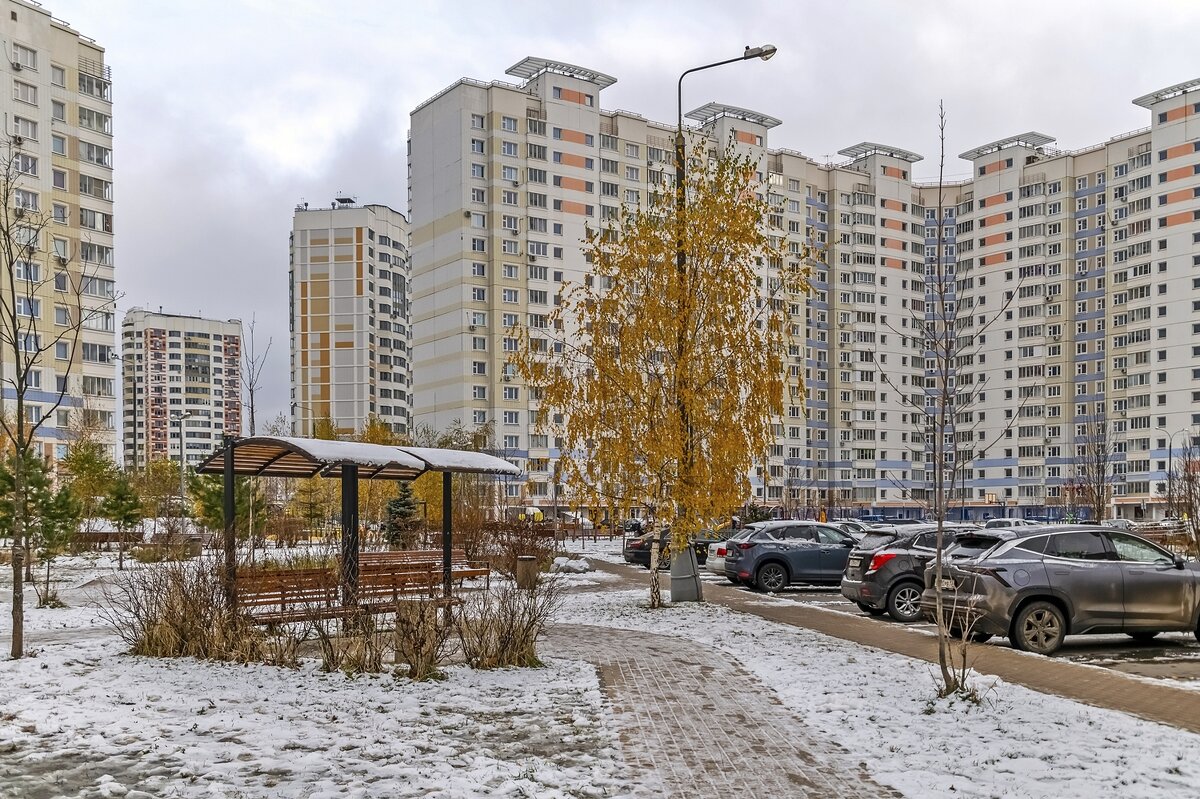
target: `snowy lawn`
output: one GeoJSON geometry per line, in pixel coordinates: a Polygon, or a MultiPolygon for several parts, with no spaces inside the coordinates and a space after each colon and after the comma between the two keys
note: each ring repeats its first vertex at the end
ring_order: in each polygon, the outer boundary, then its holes
{"type": "Polygon", "coordinates": [[[569,595],[558,622],[609,626],[678,636],[720,648],[758,678],[815,731],[839,743],[866,763],[874,778],[912,797],[1054,797],[1058,799],[1196,797],[1200,780],[1200,762],[1195,758],[1200,736],[983,677],[975,679],[987,698],[984,706],[930,701],[935,694],[930,664],[706,604],[692,604],[651,612],[645,608],[645,590],[569,595]]]}

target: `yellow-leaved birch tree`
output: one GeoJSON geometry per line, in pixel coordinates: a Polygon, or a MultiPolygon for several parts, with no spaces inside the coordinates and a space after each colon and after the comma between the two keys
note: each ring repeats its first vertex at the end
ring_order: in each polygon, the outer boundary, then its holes
{"type": "Polygon", "coordinates": [[[772,425],[782,414],[786,396],[798,403],[803,391],[800,375],[790,376],[786,366],[792,314],[802,314],[809,266],[807,248],[790,251],[785,231],[768,224],[774,209],[755,180],[759,164],[729,147],[717,158],[700,148],[693,150],[686,173],[686,202],[681,210],[673,188],[653,193],[646,207],[626,208],[618,218],[588,231],[582,247],[591,272],[583,283],[567,284],[546,328],[521,328],[513,332],[522,342],[511,359],[523,379],[541,398],[538,427],[560,438],[561,475],[577,504],[612,506],[625,515],[635,506],[651,509],[660,524],[670,524],[672,552],[683,552],[691,536],[744,503],[750,491],[748,472],[774,441],[772,425]],[[677,262],[679,230],[686,259],[677,262]]]}

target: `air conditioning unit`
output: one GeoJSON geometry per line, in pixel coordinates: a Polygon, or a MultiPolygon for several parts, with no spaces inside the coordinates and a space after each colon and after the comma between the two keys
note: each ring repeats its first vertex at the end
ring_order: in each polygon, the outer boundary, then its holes
{"type": "Polygon", "coordinates": [[[471,332],[475,332],[477,330],[477,326],[474,324],[472,324],[468,326],[468,330],[471,332]]]}
{"type": "Polygon", "coordinates": [[[502,376],[503,383],[504,382],[511,382],[511,376],[507,374],[506,374],[502,376]]]}
{"type": "Polygon", "coordinates": [[[16,206],[14,209],[14,213],[17,218],[22,218],[25,213],[25,208],[21,206],[16,206]]]}
{"type": "Polygon", "coordinates": [[[23,69],[23,65],[18,61],[11,62],[11,66],[13,70],[18,72],[23,69]]]}
{"type": "Polygon", "coordinates": [[[512,186],[515,187],[519,187],[520,183],[519,180],[513,180],[512,182],[512,186]]]}
{"type": "Polygon", "coordinates": [[[19,135],[14,134],[12,138],[13,145],[18,147],[23,144],[23,138],[19,135]]]}
{"type": "Polygon", "coordinates": [[[61,255],[57,256],[57,260],[60,265],[65,266],[68,264],[68,257],[61,255]]]}
{"type": "Polygon", "coordinates": [[[471,218],[471,211],[467,210],[463,212],[463,216],[468,219],[471,218]]]}
{"type": "Polygon", "coordinates": [[[528,255],[528,260],[531,262],[536,262],[537,260],[537,256],[532,254],[528,255]]]}

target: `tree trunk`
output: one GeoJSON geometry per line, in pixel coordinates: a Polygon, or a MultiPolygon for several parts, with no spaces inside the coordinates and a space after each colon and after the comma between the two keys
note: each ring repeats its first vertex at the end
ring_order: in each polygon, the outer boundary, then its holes
{"type": "Polygon", "coordinates": [[[19,658],[23,655],[24,609],[23,605],[24,591],[22,577],[24,554],[24,548],[19,542],[18,534],[14,529],[14,543],[12,549],[12,568],[13,572],[12,607],[11,613],[13,624],[10,655],[14,660],[19,658]]]}
{"type": "Polygon", "coordinates": [[[658,571],[659,555],[659,543],[656,538],[651,545],[650,560],[649,566],[650,570],[650,608],[657,609],[662,607],[662,601],[658,571]]]}

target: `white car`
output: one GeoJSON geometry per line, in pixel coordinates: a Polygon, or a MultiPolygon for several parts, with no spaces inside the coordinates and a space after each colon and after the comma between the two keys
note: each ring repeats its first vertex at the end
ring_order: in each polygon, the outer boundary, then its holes
{"type": "Polygon", "coordinates": [[[728,540],[709,544],[705,567],[710,572],[725,578],[725,557],[728,546],[748,536],[753,531],[753,525],[738,529],[728,540]]]}
{"type": "Polygon", "coordinates": [[[594,529],[594,524],[592,520],[577,513],[566,511],[559,511],[559,518],[562,526],[571,529],[590,530],[594,529]]]}
{"type": "Polygon", "coordinates": [[[1033,526],[1035,523],[1019,518],[994,518],[987,521],[984,526],[986,529],[1018,527],[1025,526],[1033,526]]]}

